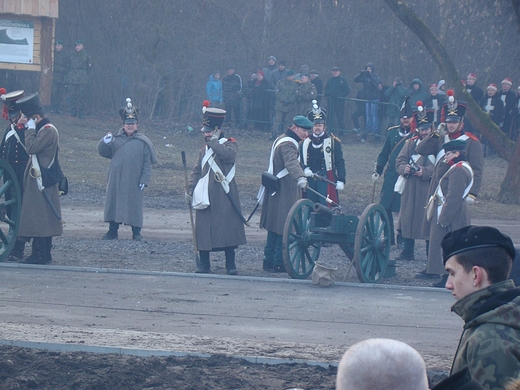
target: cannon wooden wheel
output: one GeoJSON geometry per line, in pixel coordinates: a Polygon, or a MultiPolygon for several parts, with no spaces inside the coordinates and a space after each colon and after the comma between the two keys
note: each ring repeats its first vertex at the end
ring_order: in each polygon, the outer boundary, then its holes
{"type": "Polygon", "coordinates": [[[390,229],[388,217],[384,208],[378,204],[374,203],[367,206],[360,217],[356,232],[356,236],[354,246],[354,262],[359,280],[364,283],[379,283],[385,275],[388,265],[390,250],[390,229]]]}
{"type": "Polygon", "coordinates": [[[283,235],[283,258],[285,267],[287,272],[291,278],[300,279],[307,279],[311,274],[314,268],[314,264],[318,259],[321,248],[321,242],[312,240],[311,235],[312,234],[309,230],[311,214],[313,210],[314,203],[307,199],[299,199],[292,207],[289,212],[285,223],[283,235]]]}
{"type": "Polygon", "coordinates": [[[21,197],[19,185],[17,179],[13,170],[9,164],[3,160],[0,160],[0,248],[0,262],[5,260],[11,252],[16,242],[19,226],[21,207],[21,197]]]}

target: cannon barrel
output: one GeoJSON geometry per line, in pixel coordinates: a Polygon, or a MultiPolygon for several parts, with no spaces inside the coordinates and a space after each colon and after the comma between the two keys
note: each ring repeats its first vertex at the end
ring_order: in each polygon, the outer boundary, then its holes
{"type": "Polygon", "coordinates": [[[330,221],[332,218],[333,210],[328,207],[320,203],[314,203],[314,211],[322,216],[326,218],[330,221]]]}

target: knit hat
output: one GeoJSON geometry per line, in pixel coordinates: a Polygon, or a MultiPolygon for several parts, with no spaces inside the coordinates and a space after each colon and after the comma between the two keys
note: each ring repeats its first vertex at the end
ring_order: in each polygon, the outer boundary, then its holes
{"type": "Polygon", "coordinates": [[[269,56],[268,59],[268,61],[272,59],[276,62],[276,57],[272,56],[269,56]]]}
{"type": "Polygon", "coordinates": [[[439,80],[439,82],[437,83],[439,90],[444,84],[445,86],[445,80],[439,80]]]}

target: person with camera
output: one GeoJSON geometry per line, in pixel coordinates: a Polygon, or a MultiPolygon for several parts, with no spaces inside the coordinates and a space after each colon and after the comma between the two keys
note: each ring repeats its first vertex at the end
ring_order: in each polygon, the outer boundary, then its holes
{"type": "Polygon", "coordinates": [[[354,78],[354,82],[363,84],[363,88],[365,91],[367,100],[366,105],[366,118],[365,133],[363,136],[362,140],[366,140],[368,133],[370,133],[375,136],[379,135],[380,128],[378,113],[378,106],[382,87],[382,82],[378,76],[374,72],[374,63],[368,62],[364,71],[362,71],[354,78]]]}
{"type": "Polygon", "coordinates": [[[260,227],[268,231],[266,243],[264,250],[263,269],[270,272],[286,272],[283,260],[282,243],[284,227],[287,216],[294,203],[302,197],[302,190],[307,187],[308,182],[299,160],[299,142],[307,137],[314,124],[306,117],[300,115],[293,117],[293,124],[285,132],[274,141],[269,166],[269,173],[278,177],[278,189],[272,193],[263,192],[262,211],[260,219],[260,227]]]}
{"type": "MultiPolygon", "coordinates": [[[[372,175],[372,179],[374,182],[378,180],[380,176],[384,171],[384,179],[380,194],[380,199],[379,203],[385,208],[389,221],[391,232],[390,236],[391,240],[391,246],[396,244],[393,217],[393,212],[397,213],[400,211],[401,199],[401,194],[395,191],[395,185],[398,179],[399,175],[396,169],[396,160],[406,141],[416,135],[415,129],[412,125],[413,121],[413,110],[406,99],[404,105],[401,111],[401,125],[389,127],[385,143],[377,159],[376,166],[372,175]]],[[[401,236],[398,234],[398,244],[400,245],[401,236]]]]}
{"type": "Polygon", "coordinates": [[[141,231],[143,224],[143,211],[144,191],[151,179],[152,167],[157,161],[155,150],[153,144],[145,135],[138,132],[138,111],[133,105],[130,98],[126,98],[126,107],[121,108],[119,112],[123,122],[123,126],[115,136],[108,132],[98,143],[97,148],[100,156],[110,159],[104,213],[104,221],[109,223],[109,230],[101,239],[110,240],[118,239],[118,231],[120,224],[130,225],[132,229],[132,240],[142,241],[141,231]]]}
{"type": "MultiPolygon", "coordinates": [[[[484,161],[482,144],[474,134],[464,131],[464,118],[466,110],[465,102],[456,100],[452,89],[447,91],[448,100],[441,110],[441,123],[435,132],[417,145],[416,152],[424,156],[432,154],[437,157],[428,192],[428,197],[434,196],[440,180],[450,167],[444,158],[445,152],[444,145],[453,140],[465,141],[464,155],[466,161],[470,164],[473,171],[473,180],[471,188],[463,200],[469,205],[473,204],[476,200],[481,187],[484,161]]],[[[430,238],[430,243],[428,251],[428,261],[426,269],[417,274],[415,278],[426,279],[438,279],[440,275],[445,275],[439,241],[435,244],[431,239],[433,230],[437,230],[436,222],[424,219],[423,230],[430,238]]],[[[438,286],[443,286],[442,279],[438,286]]],[[[437,233],[442,239],[441,233],[437,233]]]]}
{"type": "Polygon", "coordinates": [[[414,260],[415,239],[424,239],[428,240],[429,237],[422,232],[422,226],[425,215],[425,208],[428,196],[429,182],[433,172],[435,160],[435,155],[422,156],[416,152],[416,148],[424,139],[428,137],[433,130],[434,114],[434,110],[426,110],[419,101],[418,104],[418,111],[414,113],[414,118],[417,128],[417,135],[407,140],[396,160],[396,169],[400,176],[397,183],[402,183],[400,190],[402,194],[399,220],[399,224],[403,241],[403,250],[396,259],[399,260],[414,260]]]}
{"type": "Polygon", "coordinates": [[[47,264],[52,261],[51,250],[53,236],[59,236],[63,234],[58,183],[51,185],[43,186],[41,173],[42,167],[50,167],[57,161],[59,148],[58,131],[49,119],[45,117],[38,93],[32,93],[17,100],[16,105],[27,119],[25,134],[25,148],[30,157],[24,175],[23,194],[18,239],[27,243],[32,237],[32,253],[22,262],[30,264],[47,264]]]}

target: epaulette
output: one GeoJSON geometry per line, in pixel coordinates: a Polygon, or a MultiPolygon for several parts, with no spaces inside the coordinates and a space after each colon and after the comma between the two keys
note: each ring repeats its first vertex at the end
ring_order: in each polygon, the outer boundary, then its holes
{"type": "Polygon", "coordinates": [[[402,127],[399,125],[395,125],[397,126],[393,126],[389,127],[387,131],[388,131],[402,127]]]}
{"type": "Polygon", "coordinates": [[[470,132],[464,132],[464,134],[468,136],[470,138],[475,141],[478,141],[479,139],[478,137],[470,132]]]}
{"type": "Polygon", "coordinates": [[[336,142],[341,143],[341,140],[336,136],[332,133],[330,133],[330,137],[334,139],[336,142]]]}
{"type": "Polygon", "coordinates": [[[454,166],[459,167],[463,167],[463,165],[462,161],[460,161],[454,166]]]}

